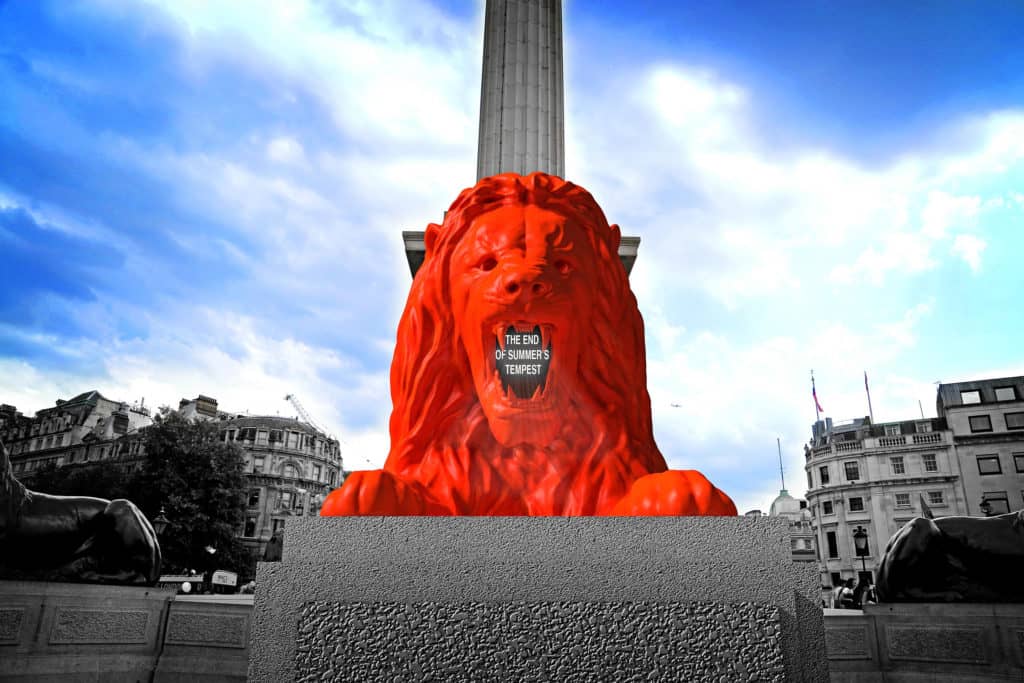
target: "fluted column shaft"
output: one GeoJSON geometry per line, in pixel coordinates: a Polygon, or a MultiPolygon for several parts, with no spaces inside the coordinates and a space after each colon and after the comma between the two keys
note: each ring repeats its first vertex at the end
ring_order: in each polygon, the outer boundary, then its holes
{"type": "Polygon", "coordinates": [[[541,171],[564,177],[564,119],[562,51],[562,0],[486,0],[477,179],[499,173],[512,171],[524,175],[534,171],[541,171]]]}

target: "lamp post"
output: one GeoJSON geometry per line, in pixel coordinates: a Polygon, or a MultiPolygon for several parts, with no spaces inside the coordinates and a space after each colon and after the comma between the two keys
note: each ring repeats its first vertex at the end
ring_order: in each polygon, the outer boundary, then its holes
{"type": "Polygon", "coordinates": [[[853,535],[855,547],[856,555],[861,557],[862,561],[862,569],[866,574],[866,562],[865,557],[868,553],[868,532],[861,526],[859,526],[854,529],[853,535]]]}
{"type": "Polygon", "coordinates": [[[990,517],[992,513],[992,507],[991,503],[987,498],[983,496],[979,506],[981,511],[985,517],[990,517]]]}
{"type": "Polygon", "coordinates": [[[169,523],[168,519],[165,515],[165,510],[164,506],[161,506],[158,516],[152,520],[152,525],[157,536],[161,536],[169,523]]]}

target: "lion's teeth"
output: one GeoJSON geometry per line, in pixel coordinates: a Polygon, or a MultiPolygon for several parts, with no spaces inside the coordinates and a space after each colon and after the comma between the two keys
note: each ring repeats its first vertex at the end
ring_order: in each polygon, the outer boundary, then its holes
{"type": "Polygon", "coordinates": [[[507,392],[506,396],[509,401],[513,400],[517,398],[512,388],[511,384],[509,384],[507,388],[507,392]]]}
{"type": "Polygon", "coordinates": [[[541,393],[541,387],[538,383],[538,385],[535,389],[531,397],[531,399],[536,399],[540,397],[541,393]]]}
{"type": "Polygon", "coordinates": [[[540,326],[541,344],[541,348],[545,349],[548,347],[550,339],[550,328],[546,325],[540,326]]]}

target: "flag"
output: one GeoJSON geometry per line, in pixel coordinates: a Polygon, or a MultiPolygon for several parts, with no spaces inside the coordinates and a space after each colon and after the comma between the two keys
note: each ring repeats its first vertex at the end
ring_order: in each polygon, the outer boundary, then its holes
{"type": "Polygon", "coordinates": [[[816,389],[812,381],[812,394],[815,404],[817,412],[824,412],[822,407],[821,407],[816,394],[816,389]]]}

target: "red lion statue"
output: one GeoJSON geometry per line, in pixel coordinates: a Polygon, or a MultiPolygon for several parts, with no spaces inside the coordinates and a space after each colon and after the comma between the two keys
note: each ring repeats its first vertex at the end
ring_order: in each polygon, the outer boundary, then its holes
{"type": "Polygon", "coordinates": [[[442,225],[430,224],[425,233],[426,258],[413,283],[399,327],[391,372],[391,451],[382,470],[355,471],[325,499],[320,515],[737,515],[735,504],[696,470],[669,470],[653,438],[642,319],[618,255],[620,233],[585,189],[554,176],[536,172],[527,176],[504,174],[484,179],[461,193],[451,206],[442,225]]]}

